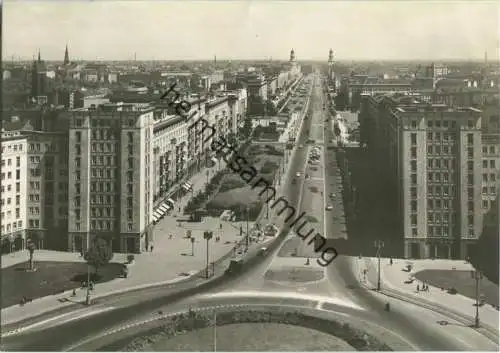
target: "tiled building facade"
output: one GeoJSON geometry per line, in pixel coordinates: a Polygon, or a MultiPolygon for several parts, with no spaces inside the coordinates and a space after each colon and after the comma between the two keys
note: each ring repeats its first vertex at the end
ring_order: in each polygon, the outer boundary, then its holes
{"type": "Polygon", "coordinates": [[[98,235],[107,239],[114,251],[129,252],[141,252],[151,240],[151,229],[153,201],[153,184],[150,179],[153,172],[152,144],[154,119],[152,107],[129,104],[105,104],[93,109],[78,109],[70,112],[69,141],[69,209],[68,220],[69,225],[68,248],[74,251],[85,249],[93,238],[98,235]]]}
{"type": "Polygon", "coordinates": [[[421,102],[412,97],[404,96],[377,95],[363,97],[360,117],[362,141],[366,143],[369,151],[377,161],[379,175],[381,180],[395,190],[395,217],[400,236],[403,240],[405,258],[466,258],[480,235],[483,227],[482,217],[489,210],[490,198],[494,198],[498,190],[498,144],[481,131],[481,111],[474,108],[450,108],[446,105],[421,102]]]}

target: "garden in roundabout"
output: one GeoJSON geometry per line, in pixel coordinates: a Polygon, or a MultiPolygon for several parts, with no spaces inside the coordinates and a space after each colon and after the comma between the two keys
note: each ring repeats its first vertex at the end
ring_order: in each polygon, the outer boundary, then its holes
{"type": "Polygon", "coordinates": [[[373,334],[352,326],[342,319],[333,316],[315,315],[304,310],[279,307],[255,307],[251,309],[240,308],[215,313],[208,309],[204,311],[191,311],[157,320],[160,324],[120,341],[99,349],[107,351],[258,351],[352,351],[356,350],[371,351],[391,351],[392,349],[373,334]]]}

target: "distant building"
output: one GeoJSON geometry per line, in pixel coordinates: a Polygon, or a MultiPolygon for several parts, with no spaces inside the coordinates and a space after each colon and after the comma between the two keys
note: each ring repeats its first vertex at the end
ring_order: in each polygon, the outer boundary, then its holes
{"type": "Polygon", "coordinates": [[[41,55],[39,51],[37,60],[33,62],[32,71],[31,86],[31,95],[34,100],[40,104],[47,103],[48,87],[48,83],[47,70],[44,61],[41,60],[41,55]]]}

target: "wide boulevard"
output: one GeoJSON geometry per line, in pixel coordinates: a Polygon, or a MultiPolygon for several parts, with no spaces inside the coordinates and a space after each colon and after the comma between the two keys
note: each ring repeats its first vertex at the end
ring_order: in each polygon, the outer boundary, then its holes
{"type": "MultiPolygon", "coordinates": [[[[158,323],[160,316],[190,308],[197,310],[214,310],[233,307],[270,306],[283,306],[318,310],[333,318],[337,317],[350,321],[361,328],[376,334],[396,350],[498,350],[498,346],[474,330],[435,312],[401,301],[391,300],[391,311],[384,311],[386,297],[360,286],[351,257],[340,254],[330,265],[323,267],[318,264],[312,245],[301,239],[292,230],[279,246],[254,266],[237,276],[228,277],[222,284],[212,289],[178,301],[168,303],[164,298],[170,288],[152,288],[103,299],[89,308],[83,309],[81,314],[43,320],[44,323],[3,339],[3,350],[97,350],[133,334],[137,334],[150,328],[158,323]],[[97,308],[106,310],[94,315],[84,315],[97,308]],[[449,325],[439,325],[442,320],[448,321],[449,325]]],[[[298,205],[297,213],[306,212],[309,222],[303,232],[311,229],[330,238],[347,238],[341,198],[342,193],[337,165],[331,161],[334,151],[327,148],[331,135],[322,87],[322,80],[319,73],[315,73],[309,111],[297,143],[298,147],[292,161],[288,181],[280,193],[292,204],[298,205]],[[315,165],[308,162],[313,146],[318,146],[321,161],[315,165]]],[[[287,228],[283,220],[285,213],[280,218],[273,209],[269,218],[282,228],[287,228]]]]}

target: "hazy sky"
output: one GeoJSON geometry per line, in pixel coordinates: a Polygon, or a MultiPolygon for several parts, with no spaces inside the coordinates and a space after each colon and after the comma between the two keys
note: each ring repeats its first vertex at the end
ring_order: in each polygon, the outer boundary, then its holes
{"type": "Polygon", "coordinates": [[[496,57],[500,31],[500,8],[497,1],[483,2],[479,0],[434,2],[422,0],[414,2],[410,1],[272,1],[268,0],[240,1],[129,1],[107,0],[81,1],[69,0],[59,1],[5,0],[3,10],[3,57],[8,60],[11,55],[29,58],[40,48],[43,59],[62,61],[66,42],[69,46],[70,58],[93,60],[132,60],[135,51],[138,60],[212,59],[215,53],[219,59],[252,59],[265,58],[286,59],[291,48],[295,49],[297,59],[326,59],[331,47],[338,59],[482,59],[486,49],[491,60],[496,57]]]}

